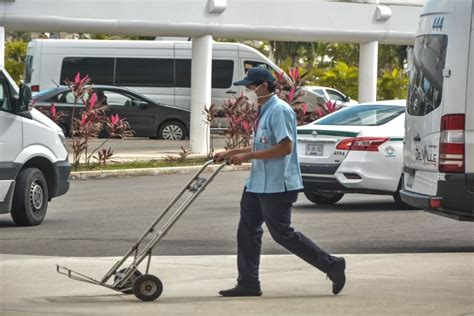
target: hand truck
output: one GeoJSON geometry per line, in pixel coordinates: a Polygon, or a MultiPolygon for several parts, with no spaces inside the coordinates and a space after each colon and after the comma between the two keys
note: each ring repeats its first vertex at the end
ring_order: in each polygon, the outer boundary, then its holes
{"type": "Polygon", "coordinates": [[[71,279],[101,286],[126,294],[133,294],[139,299],[143,301],[152,301],[158,298],[162,293],[163,289],[163,285],[160,279],[154,275],[148,274],[152,256],[152,250],[178,220],[197,197],[203,192],[206,187],[223,168],[226,164],[221,164],[207,179],[200,176],[211,163],[215,162],[211,160],[203,165],[181,191],[156,219],[123,257],[118,261],[111,268],[100,281],[87,276],[62,266],[57,265],[57,272],[67,276],[71,279]],[[160,229],[156,229],[157,225],[162,222],[164,217],[183,195],[187,191],[192,192],[186,199],[169,218],[166,222],[160,229]],[[147,258],[145,274],[142,274],[138,269],[139,265],[147,258]],[[127,260],[132,262],[128,265],[127,260]]]}

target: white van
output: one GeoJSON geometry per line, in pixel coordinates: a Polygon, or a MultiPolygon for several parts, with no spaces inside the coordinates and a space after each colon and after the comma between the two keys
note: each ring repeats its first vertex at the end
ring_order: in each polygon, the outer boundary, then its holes
{"type": "MultiPolygon", "coordinates": [[[[192,43],[183,41],[77,40],[33,40],[28,45],[24,83],[29,85],[33,92],[38,92],[63,84],[65,80],[72,80],[78,72],[89,75],[93,83],[98,84],[123,86],[142,94],[158,102],[183,108],[190,109],[192,43]]],[[[248,46],[237,43],[226,43],[214,42],[212,54],[212,103],[218,105],[224,104],[224,100],[241,94],[243,87],[232,86],[232,83],[243,78],[247,70],[254,66],[262,66],[272,71],[282,72],[275,64],[258,51],[248,46]]]]}
{"type": "Polygon", "coordinates": [[[461,220],[474,220],[474,69],[473,0],[428,0],[425,5],[420,18],[413,54],[413,64],[410,70],[409,93],[407,102],[406,129],[404,152],[404,187],[400,195],[404,202],[438,214],[461,220]]]}
{"type": "Polygon", "coordinates": [[[0,67],[0,214],[11,212],[12,218],[17,225],[24,226],[38,225],[42,222],[46,214],[48,203],[52,198],[65,194],[69,188],[70,165],[63,132],[54,122],[38,111],[30,108],[31,94],[30,88],[24,85],[19,89],[8,73],[0,67]]]}

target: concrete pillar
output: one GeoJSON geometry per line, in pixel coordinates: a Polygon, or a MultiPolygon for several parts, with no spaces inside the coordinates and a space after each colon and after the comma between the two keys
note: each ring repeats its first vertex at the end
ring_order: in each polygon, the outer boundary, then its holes
{"type": "Polygon", "coordinates": [[[4,27],[0,27],[0,66],[3,67],[4,67],[5,63],[5,29],[4,27]]]}
{"type": "Polygon", "coordinates": [[[204,36],[192,39],[192,58],[191,81],[191,113],[190,144],[192,153],[199,154],[207,154],[209,150],[209,145],[210,135],[209,126],[204,121],[203,111],[205,106],[211,106],[212,53],[212,35],[206,35],[204,36]]]}
{"type": "Polygon", "coordinates": [[[360,44],[359,69],[359,90],[358,101],[362,103],[363,102],[369,102],[376,101],[377,89],[378,48],[378,41],[374,41],[372,42],[360,44]]]}
{"type": "MultiPolygon", "coordinates": [[[[369,102],[376,101],[377,87],[378,53],[378,41],[373,42],[365,43],[360,44],[359,69],[359,79],[358,102],[369,102]]],[[[364,2],[366,3],[378,5],[380,2],[380,0],[361,0],[352,2],[364,2]]]]}

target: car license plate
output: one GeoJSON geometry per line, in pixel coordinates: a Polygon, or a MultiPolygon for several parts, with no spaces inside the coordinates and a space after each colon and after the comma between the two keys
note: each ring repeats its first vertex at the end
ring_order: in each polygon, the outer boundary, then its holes
{"type": "Polygon", "coordinates": [[[323,156],[324,152],[324,145],[320,144],[307,144],[306,147],[305,151],[305,155],[310,156],[323,156]]]}

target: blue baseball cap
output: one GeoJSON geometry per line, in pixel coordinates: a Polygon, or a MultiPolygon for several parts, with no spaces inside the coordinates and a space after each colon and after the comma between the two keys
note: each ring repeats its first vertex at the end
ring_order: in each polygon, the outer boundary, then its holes
{"type": "Polygon", "coordinates": [[[233,83],[234,85],[239,86],[245,86],[253,84],[259,84],[263,82],[268,82],[273,85],[276,80],[270,71],[267,70],[261,67],[254,67],[249,69],[245,77],[241,80],[233,83]]]}

